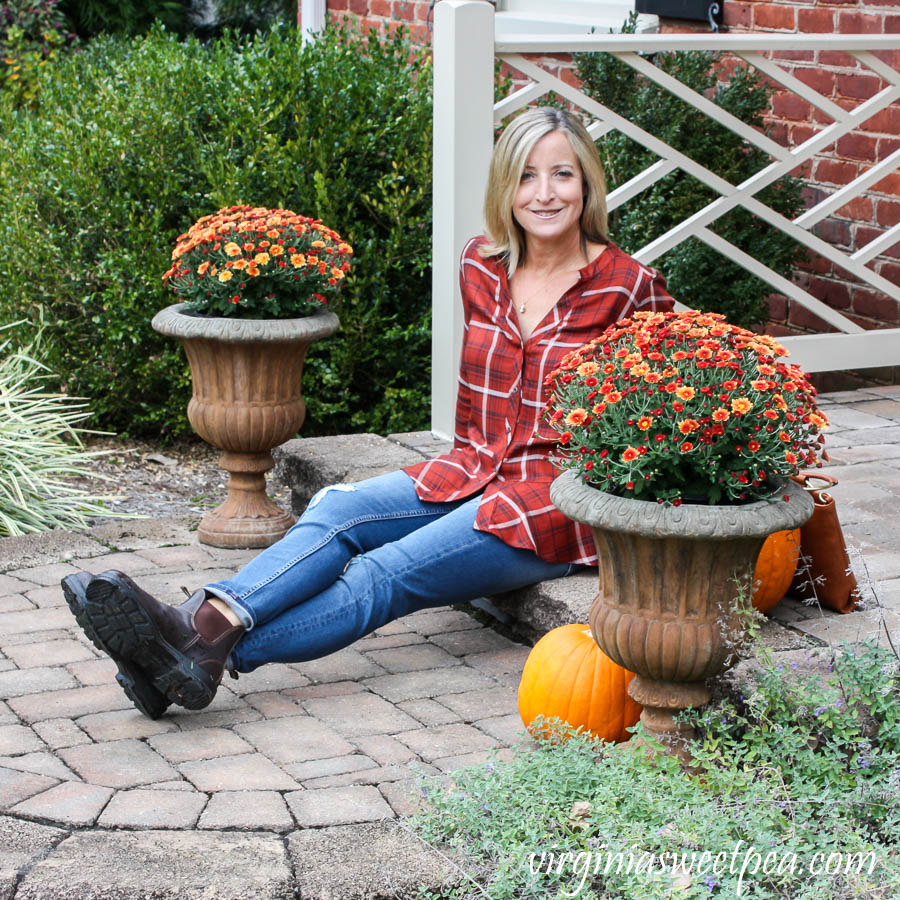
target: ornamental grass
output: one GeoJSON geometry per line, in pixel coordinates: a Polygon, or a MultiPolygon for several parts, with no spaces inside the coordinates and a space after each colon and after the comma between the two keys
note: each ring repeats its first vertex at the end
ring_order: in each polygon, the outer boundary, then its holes
{"type": "Polygon", "coordinates": [[[85,450],[81,438],[86,432],[76,426],[91,414],[86,403],[66,395],[44,391],[44,384],[51,376],[46,367],[32,355],[36,345],[21,351],[7,352],[8,342],[0,346],[0,536],[13,536],[59,528],[82,528],[88,524],[89,516],[113,516],[103,502],[114,498],[93,495],[74,486],[69,479],[94,475],[84,464],[98,452],[85,450]]]}

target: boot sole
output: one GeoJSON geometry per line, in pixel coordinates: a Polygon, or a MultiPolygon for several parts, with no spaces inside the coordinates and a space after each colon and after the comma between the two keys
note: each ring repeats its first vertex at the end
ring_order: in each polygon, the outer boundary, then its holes
{"type": "Polygon", "coordinates": [[[86,611],[100,639],[116,653],[134,661],[152,682],[153,687],[171,701],[187,709],[195,710],[205,708],[213,701],[218,685],[208,673],[185,654],[167,642],[148,611],[136,599],[128,587],[105,575],[92,579],[86,598],[86,611]]]}
{"type": "Polygon", "coordinates": [[[66,576],[61,582],[64,597],[68,606],[81,629],[94,645],[111,659],[117,665],[118,671],[115,678],[128,698],[142,714],[152,719],[159,719],[171,705],[165,694],[156,689],[147,675],[135,664],[116,653],[101,639],[85,609],[86,600],[85,583],[76,576],[66,576]]]}

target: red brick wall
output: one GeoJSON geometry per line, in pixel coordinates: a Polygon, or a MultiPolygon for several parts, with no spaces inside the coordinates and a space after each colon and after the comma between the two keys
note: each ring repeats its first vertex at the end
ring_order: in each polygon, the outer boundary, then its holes
{"type": "MultiPolygon", "coordinates": [[[[724,21],[731,31],[794,33],[900,33],[900,6],[896,0],[785,0],[779,3],[762,0],[725,0],[724,21]]],[[[806,199],[810,207],[900,147],[900,104],[895,103],[822,152],[801,173],[807,182],[806,199]]],[[[895,171],[814,227],[815,233],[846,252],[854,252],[900,220],[900,172],[895,171]]],[[[850,274],[818,257],[798,272],[796,280],[814,295],[866,328],[900,326],[900,303],[863,285],[850,274]]],[[[885,83],[844,53],[829,51],[815,53],[783,53],[781,62],[790,60],[788,68],[796,77],[847,110],[878,92],[885,83]]],[[[786,146],[797,146],[833,120],[793,94],[782,90],[774,95],[769,120],[774,138],[786,146]]],[[[775,334],[833,330],[799,305],[774,295],[770,301],[771,329],[775,334]]],[[[891,282],[900,285],[900,242],[867,265],[891,282]]],[[[885,61],[900,70],[900,50],[882,56],[885,61]]],[[[879,373],[893,380],[892,372],[879,373]]]]}
{"type": "Polygon", "coordinates": [[[412,37],[420,42],[429,43],[431,39],[428,24],[430,0],[327,0],[329,18],[334,21],[340,21],[349,15],[357,16],[362,27],[366,29],[372,27],[389,30],[401,23],[407,26],[412,37]]]}

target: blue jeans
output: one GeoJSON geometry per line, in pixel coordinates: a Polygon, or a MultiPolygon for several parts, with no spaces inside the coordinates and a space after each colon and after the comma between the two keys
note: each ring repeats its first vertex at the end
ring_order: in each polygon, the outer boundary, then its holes
{"type": "Polygon", "coordinates": [[[417,497],[411,477],[399,470],[352,485],[333,485],[318,492],[298,521],[280,541],[263,551],[233,578],[206,585],[206,589],[227,602],[248,629],[231,654],[231,664],[238,672],[248,672],[268,662],[302,662],[332,653],[397,618],[420,609],[467,601],[568,574],[571,565],[546,562],[529,550],[508,546],[494,535],[473,529],[480,496],[452,502],[424,502],[417,497]]]}

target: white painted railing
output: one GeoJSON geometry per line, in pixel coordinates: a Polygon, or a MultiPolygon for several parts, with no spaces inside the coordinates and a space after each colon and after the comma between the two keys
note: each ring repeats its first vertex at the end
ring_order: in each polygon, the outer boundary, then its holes
{"type": "Polygon", "coordinates": [[[900,328],[868,331],[711,231],[709,225],[738,205],[854,276],[874,290],[900,301],[900,288],[866,265],[900,240],[900,222],[852,253],[845,253],[811,233],[812,226],[900,167],[899,149],[795,219],[785,218],[757,199],[757,193],[825,149],[900,98],[900,73],[874,55],[873,51],[900,49],[900,35],[707,34],[563,35],[495,34],[494,7],[482,0],[444,0],[435,7],[434,201],[432,430],[445,437],[452,435],[458,359],[463,325],[457,277],[458,257],[467,238],[481,231],[483,195],[495,126],[511,113],[553,90],[591,118],[589,130],[595,138],[616,129],[655,153],[660,159],[608,196],[612,210],[679,167],[719,194],[718,198],[633,254],[647,264],[690,237],[698,238],[836,328],[838,333],[783,338],[794,360],[809,371],[833,371],[900,364],[900,328]],[[771,163],[739,185],[730,183],[549,72],[541,63],[545,55],[576,52],[608,52],[770,155],[771,163]],[[814,106],[834,120],[797,147],[783,147],[652,65],[642,54],[677,50],[728,51],[814,106]],[[886,82],[883,89],[849,111],[817,93],[766,55],[778,50],[840,50],[886,82]],[[495,105],[493,75],[495,55],[531,80],[495,105]]]}

